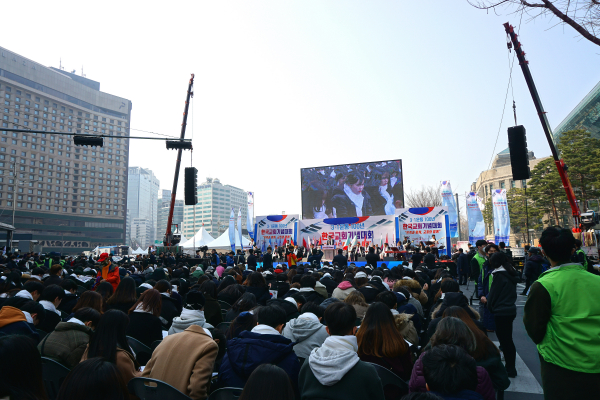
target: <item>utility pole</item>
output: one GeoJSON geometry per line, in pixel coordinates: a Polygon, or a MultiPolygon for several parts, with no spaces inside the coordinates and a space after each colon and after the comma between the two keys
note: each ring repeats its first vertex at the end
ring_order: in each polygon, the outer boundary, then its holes
{"type": "Polygon", "coordinates": [[[455,197],[457,210],[457,219],[458,235],[458,239],[460,242],[461,238],[461,230],[460,213],[460,209],[458,197],[458,193],[455,193],[455,197]]]}

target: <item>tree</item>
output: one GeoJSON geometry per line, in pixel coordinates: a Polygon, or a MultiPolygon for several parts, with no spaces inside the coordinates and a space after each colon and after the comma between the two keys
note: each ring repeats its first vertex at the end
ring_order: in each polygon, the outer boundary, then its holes
{"type": "Polygon", "coordinates": [[[511,10],[514,13],[525,13],[530,21],[541,16],[550,16],[558,19],[560,24],[567,25],[571,27],[584,38],[597,45],[600,46],[600,0],[580,0],[575,2],[570,0],[466,0],[474,7],[485,10],[496,10],[502,8],[511,10]]]}
{"type": "Polygon", "coordinates": [[[431,186],[423,186],[417,190],[412,190],[406,194],[406,202],[408,207],[411,208],[429,207],[442,206],[441,191],[441,187],[439,186],[435,187],[431,186]]]}
{"type": "Polygon", "coordinates": [[[567,200],[565,192],[555,164],[553,158],[548,158],[538,163],[531,172],[532,177],[528,183],[528,195],[532,199],[534,207],[543,215],[548,216],[548,220],[544,220],[544,224],[559,225],[561,220],[560,215],[564,215],[567,210],[567,200]]]}
{"type": "Polygon", "coordinates": [[[597,199],[600,194],[598,183],[598,173],[600,169],[600,140],[591,137],[591,133],[580,129],[568,131],[562,134],[557,147],[568,168],[568,174],[575,193],[576,197],[580,202],[582,211],[587,210],[589,199],[597,199]]]}
{"type": "Polygon", "coordinates": [[[539,210],[525,194],[525,190],[520,188],[513,188],[507,191],[507,201],[512,233],[518,235],[520,234],[523,242],[527,242],[527,229],[538,229],[542,228],[541,219],[542,216],[539,210]]]}
{"type": "Polygon", "coordinates": [[[485,203],[485,207],[483,211],[482,210],[482,214],[486,228],[486,235],[487,233],[488,232],[494,232],[493,225],[493,213],[492,196],[490,195],[485,203]]]}

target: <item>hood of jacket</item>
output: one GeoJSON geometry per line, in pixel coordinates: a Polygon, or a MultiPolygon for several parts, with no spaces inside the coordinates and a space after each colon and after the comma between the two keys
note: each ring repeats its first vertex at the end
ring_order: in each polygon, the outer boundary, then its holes
{"type": "Polygon", "coordinates": [[[247,331],[242,331],[237,338],[227,341],[227,354],[229,362],[234,372],[243,379],[247,379],[252,372],[261,364],[277,364],[286,358],[289,354],[293,352],[293,344],[290,339],[278,334],[263,334],[247,331]]]}
{"type": "Polygon", "coordinates": [[[518,282],[518,276],[516,272],[517,271],[512,272],[507,270],[503,267],[502,266],[490,272],[494,275],[494,277],[501,275],[505,277],[510,281],[515,284],[518,282]]]}
{"type": "Polygon", "coordinates": [[[284,309],[285,312],[289,319],[289,316],[298,313],[298,307],[293,304],[289,301],[286,300],[282,298],[274,298],[267,301],[267,305],[272,305],[270,304],[276,305],[284,309]]]}
{"type": "Polygon", "coordinates": [[[528,258],[528,261],[530,261],[538,263],[542,263],[544,259],[543,258],[541,255],[535,254],[528,258]]]}
{"type": "Polygon", "coordinates": [[[83,332],[89,335],[93,334],[92,333],[92,328],[85,325],[81,325],[77,323],[73,322],[61,322],[56,325],[55,331],[58,332],[62,332],[66,331],[75,330],[83,332]]]}
{"type": "Polygon", "coordinates": [[[456,292],[452,292],[450,293],[446,293],[442,301],[432,312],[432,318],[436,318],[441,317],[446,308],[453,306],[457,306],[462,308],[469,313],[472,318],[476,320],[480,319],[479,313],[473,308],[469,306],[468,299],[462,293],[456,292]]]}
{"type": "Polygon", "coordinates": [[[342,290],[346,290],[353,287],[351,283],[348,281],[342,281],[338,286],[338,288],[342,290]]]}
{"type": "Polygon", "coordinates": [[[14,307],[9,306],[5,306],[0,309],[0,328],[16,322],[20,322],[21,321],[26,322],[27,320],[23,312],[18,309],[14,307]]]}
{"type": "Polygon", "coordinates": [[[178,333],[186,329],[191,325],[197,325],[204,328],[209,329],[213,328],[212,325],[207,323],[205,318],[204,311],[192,310],[184,308],[180,316],[173,319],[173,322],[169,332],[172,330],[178,333]]]}
{"type": "Polygon", "coordinates": [[[356,336],[329,336],[325,341],[321,347],[312,350],[308,360],[309,366],[315,377],[322,385],[331,386],[337,383],[358,363],[359,359],[357,352],[358,348],[356,336]]]}
{"type": "Polygon", "coordinates": [[[289,321],[284,328],[285,334],[286,337],[290,337],[292,341],[298,343],[303,341],[310,337],[315,333],[319,331],[323,326],[318,320],[318,318],[310,318],[304,315],[303,315],[295,319],[289,321]]]}

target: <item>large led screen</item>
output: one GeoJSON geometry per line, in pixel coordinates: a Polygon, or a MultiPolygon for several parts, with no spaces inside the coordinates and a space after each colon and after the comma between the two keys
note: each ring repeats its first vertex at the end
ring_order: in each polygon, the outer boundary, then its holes
{"type": "Polygon", "coordinates": [[[373,162],[306,168],[301,169],[302,219],[311,219],[354,217],[380,215],[394,215],[396,209],[404,208],[404,198],[402,168],[402,160],[390,160],[373,162]]]}

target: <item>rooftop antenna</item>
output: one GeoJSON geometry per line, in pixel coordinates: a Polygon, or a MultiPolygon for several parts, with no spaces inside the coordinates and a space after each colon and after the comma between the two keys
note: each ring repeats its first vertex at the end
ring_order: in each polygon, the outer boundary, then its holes
{"type": "Polygon", "coordinates": [[[62,66],[62,60],[60,57],[59,62],[59,68],[60,70],[64,70],[64,68],[62,66]]]}
{"type": "Polygon", "coordinates": [[[83,68],[83,67],[82,65],[81,71],[81,75],[82,77],[86,77],[86,76],[83,71],[84,71],[83,68]]]}

